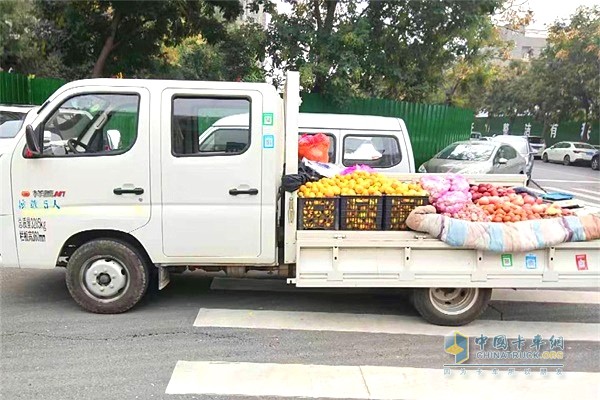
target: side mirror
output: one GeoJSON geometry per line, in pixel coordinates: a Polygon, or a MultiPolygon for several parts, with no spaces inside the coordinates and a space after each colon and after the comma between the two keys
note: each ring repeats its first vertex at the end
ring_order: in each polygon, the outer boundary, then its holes
{"type": "Polygon", "coordinates": [[[31,125],[26,125],[26,136],[27,148],[30,154],[35,157],[41,155],[41,145],[43,142],[43,136],[39,135],[39,133],[36,133],[31,125]]]}
{"type": "Polygon", "coordinates": [[[498,160],[498,164],[501,165],[506,165],[508,162],[509,161],[505,158],[501,158],[498,160]]]}

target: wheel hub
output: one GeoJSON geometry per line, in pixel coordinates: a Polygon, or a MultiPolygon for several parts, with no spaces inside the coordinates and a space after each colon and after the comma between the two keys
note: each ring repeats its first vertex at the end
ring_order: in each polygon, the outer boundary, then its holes
{"type": "Polygon", "coordinates": [[[89,292],[95,296],[104,298],[108,297],[112,297],[118,294],[127,285],[127,277],[125,273],[125,270],[121,264],[115,260],[109,259],[101,259],[93,262],[88,268],[84,275],[84,283],[89,292]]]}
{"type": "Polygon", "coordinates": [[[430,291],[430,297],[432,305],[441,312],[448,315],[455,315],[463,313],[472,307],[477,299],[478,293],[478,288],[432,288],[430,291]]]}

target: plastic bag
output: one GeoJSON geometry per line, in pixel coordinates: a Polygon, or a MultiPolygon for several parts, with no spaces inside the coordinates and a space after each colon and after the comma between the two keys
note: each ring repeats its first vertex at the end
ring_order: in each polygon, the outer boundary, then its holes
{"type": "Polygon", "coordinates": [[[330,178],[338,174],[342,171],[342,168],[334,164],[329,163],[325,163],[313,161],[303,158],[302,160],[302,164],[311,169],[317,173],[325,177],[329,177],[330,178]]]}
{"type": "Polygon", "coordinates": [[[340,175],[344,175],[351,174],[357,171],[365,171],[371,173],[375,173],[376,171],[372,168],[366,165],[353,165],[355,166],[345,168],[340,174],[340,175]]]}
{"type": "Polygon", "coordinates": [[[309,160],[326,163],[330,160],[328,155],[329,147],[329,138],[325,135],[321,133],[315,134],[305,134],[300,137],[298,143],[298,153],[299,159],[305,158],[309,160]]]}

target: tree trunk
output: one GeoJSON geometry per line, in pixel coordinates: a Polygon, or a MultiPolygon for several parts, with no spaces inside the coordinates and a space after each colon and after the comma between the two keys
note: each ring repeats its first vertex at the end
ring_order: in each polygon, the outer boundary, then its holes
{"type": "Polygon", "coordinates": [[[103,76],[105,66],[108,58],[110,54],[116,47],[115,40],[117,32],[118,27],[121,19],[121,14],[117,11],[115,11],[111,25],[110,30],[110,34],[107,38],[94,66],[92,73],[92,78],[98,78],[103,76]]]}

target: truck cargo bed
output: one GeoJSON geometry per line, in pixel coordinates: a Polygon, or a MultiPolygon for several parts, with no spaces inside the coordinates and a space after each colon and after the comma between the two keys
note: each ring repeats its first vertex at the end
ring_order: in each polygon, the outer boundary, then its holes
{"type": "Polygon", "coordinates": [[[600,275],[600,241],[563,243],[559,246],[520,253],[497,253],[452,247],[437,239],[421,233],[409,231],[394,232],[378,231],[304,231],[298,230],[296,238],[296,277],[288,281],[299,287],[461,287],[514,288],[589,287],[598,286],[600,275]]]}

